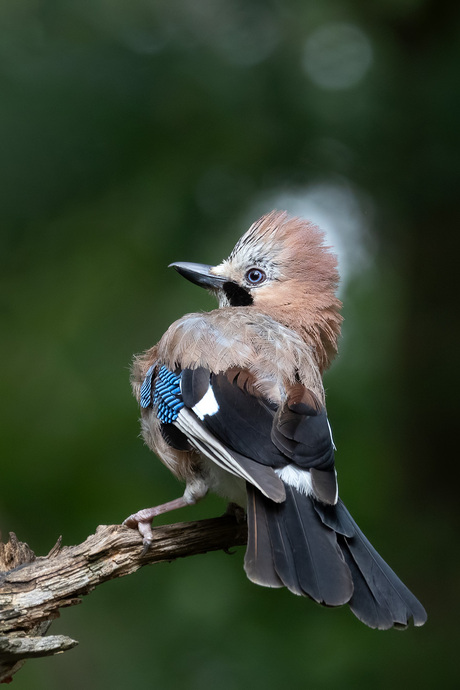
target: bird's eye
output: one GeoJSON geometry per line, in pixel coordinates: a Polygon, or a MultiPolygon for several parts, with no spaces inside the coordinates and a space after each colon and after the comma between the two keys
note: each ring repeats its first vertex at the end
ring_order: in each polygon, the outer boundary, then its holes
{"type": "Polygon", "coordinates": [[[245,278],[247,282],[253,284],[251,285],[256,285],[260,284],[265,281],[266,277],[266,273],[262,269],[256,268],[251,268],[245,273],[245,278]]]}

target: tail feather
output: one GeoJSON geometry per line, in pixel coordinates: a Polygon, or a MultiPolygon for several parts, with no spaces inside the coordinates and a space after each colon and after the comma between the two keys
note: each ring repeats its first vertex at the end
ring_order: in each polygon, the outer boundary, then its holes
{"type": "Polygon", "coordinates": [[[338,546],[335,532],[324,525],[315,512],[311,500],[290,487],[286,485],[286,501],[276,505],[248,484],[248,519],[249,535],[245,566],[249,578],[254,581],[269,586],[275,572],[279,581],[294,593],[309,596],[316,601],[325,605],[334,606],[348,602],[353,592],[351,576],[341,551],[338,546]],[[264,521],[264,528],[265,543],[268,538],[270,551],[260,555],[262,541],[258,541],[259,554],[254,551],[256,540],[252,533],[253,525],[259,533],[258,519],[264,521]],[[267,560],[271,558],[271,564],[267,576],[263,569],[267,560]]]}
{"type": "Polygon", "coordinates": [[[386,629],[393,627],[406,627],[411,617],[415,625],[422,625],[426,620],[426,612],[420,603],[380,556],[363,534],[341,501],[334,506],[322,504],[286,485],[286,501],[276,504],[248,483],[248,545],[245,560],[245,570],[251,580],[261,585],[273,587],[285,586],[296,594],[305,595],[324,605],[335,606],[347,603],[358,618],[371,628],[386,629]]]}
{"type": "Polygon", "coordinates": [[[266,511],[268,531],[271,545],[274,570],[281,581],[290,591],[298,595],[303,595],[304,593],[299,577],[295,555],[291,547],[290,539],[284,526],[281,520],[272,520],[270,514],[266,511]]]}
{"type": "Polygon", "coordinates": [[[326,526],[332,527],[341,535],[340,540],[343,553],[348,564],[354,575],[355,590],[349,606],[358,618],[371,627],[382,629],[393,627],[406,627],[411,617],[416,627],[426,623],[427,615],[425,609],[378,553],[362,532],[342,502],[340,500],[332,512],[329,507],[316,503],[315,508],[326,526]]]}
{"type": "Polygon", "coordinates": [[[249,579],[257,584],[269,587],[283,587],[284,584],[277,574],[274,565],[270,538],[268,528],[268,521],[266,512],[263,503],[260,499],[261,494],[250,485],[248,483],[248,507],[247,511],[248,529],[248,540],[245,558],[245,570],[249,579]]]}
{"type": "Polygon", "coordinates": [[[371,628],[376,629],[388,629],[396,625],[391,611],[385,602],[378,601],[374,595],[361,571],[352,556],[345,539],[339,536],[339,541],[341,541],[345,559],[350,569],[353,578],[354,592],[349,604],[351,609],[359,620],[371,628]]]}

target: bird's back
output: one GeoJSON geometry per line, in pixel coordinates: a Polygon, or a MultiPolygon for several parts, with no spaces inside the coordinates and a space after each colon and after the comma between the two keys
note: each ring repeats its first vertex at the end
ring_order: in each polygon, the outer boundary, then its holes
{"type": "Polygon", "coordinates": [[[252,374],[257,382],[257,390],[268,399],[278,404],[284,399],[286,385],[300,382],[309,389],[324,403],[324,389],[312,346],[304,342],[296,332],[287,328],[269,316],[244,307],[239,308],[227,307],[204,313],[192,313],[186,315],[172,324],[155,347],[135,359],[133,370],[133,386],[138,400],[141,385],[150,366],[159,361],[171,370],[205,366],[216,372],[224,372],[235,367],[246,370],[252,374]]]}

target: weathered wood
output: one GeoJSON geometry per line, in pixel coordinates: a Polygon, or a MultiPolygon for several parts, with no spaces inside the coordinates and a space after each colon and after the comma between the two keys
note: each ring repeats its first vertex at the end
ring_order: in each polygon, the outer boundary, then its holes
{"type": "Polygon", "coordinates": [[[187,523],[180,523],[154,528],[154,539],[148,552],[144,554],[141,537],[135,530],[119,525],[101,526],[80,545],[60,547],[60,541],[46,557],[36,557],[27,544],[19,542],[14,534],[10,533],[10,541],[5,544],[0,542],[0,682],[6,682],[27,658],[50,655],[72,648],[78,643],[64,636],[43,637],[53,618],[58,617],[60,608],[80,603],[80,597],[87,594],[103,582],[130,574],[146,565],[245,544],[247,537],[246,524],[239,522],[231,514],[219,518],[187,523]]]}

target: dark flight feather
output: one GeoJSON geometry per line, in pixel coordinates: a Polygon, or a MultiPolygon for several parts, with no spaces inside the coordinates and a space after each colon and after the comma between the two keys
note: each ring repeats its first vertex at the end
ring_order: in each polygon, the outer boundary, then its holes
{"type": "Polygon", "coordinates": [[[312,469],[312,485],[318,499],[326,503],[335,503],[337,499],[337,484],[334,466],[334,451],[325,409],[313,393],[301,384],[294,384],[288,392],[286,403],[277,411],[276,406],[263,398],[254,387],[252,378],[248,371],[235,368],[216,375],[201,367],[193,370],[183,369],[181,377],[182,398],[187,407],[192,408],[201,400],[211,385],[219,409],[213,415],[204,415],[203,423],[208,430],[230,449],[258,463],[275,468],[283,468],[290,461],[302,469],[312,469]]]}
{"type": "Polygon", "coordinates": [[[207,391],[210,383],[210,374],[209,370],[203,367],[199,367],[194,369],[184,369],[181,373],[181,389],[182,399],[186,407],[191,408],[203,398],[207,391]]]}
{"type": "Polygon", "coordinates": [[[282,467],[288,461],[270,441],[270,436],[274,415],[274,411],[264,399],[249,392],[249,377],[242,372],[241,378],[237,370],[233,370],[231,377],[224,373],[212,374],[204,368],[194,369],[186,369],[182,371],[182,396],[186,406],[191,409],[201,400],[210,384],[219,408],[215,414],[204,416],[203,423],[209,431],[228,447],[258,463],[273,467],[282,467]]]}
{"type": "Polygon", "coordinates": [[[288,400],[277,413],[271,432],[271,440],[278,447],[298,466],[307,469],[314,467],[323,470],[331,470],[334,466],[334,450],[325,408],[318,410],[303,403],[296,403],[291,407],[288,400]]]}
{"type": "Polygon", "coordinates": [[[177,450],[184,451],[190,451],[191,447],[186,435],[179,430],[174,424],[170,423],[162,423],[160,428],[161,434],[166,443],[177,450]]]}
{"type": "Polygon", "coordinates": [[[353,519],[340,499],[336,506],[328,507],[315,503],[316,512],[321,516],[322,522],[341,535],[339,542],[346,561],[353,575],[355,590],[349,606],[357,617],[372,628],[387,629],[391,627],[406,627],[411,617],[417,627],[423,624],[427,618],[425,610],[418,600],[402,582],[369,542],[353,519]]]}
{"type": "Polygon", "coordinates": [[[321,502],[328,504],[336,504],[338,497],[338,492],[337,479],[335,469],[329,470],[320,470],[313,467],[310,471],[311,480],[314,494],[321,502]]]}
{"type": "Polygon", "coordinates": [[[248,540],[244,563],[245,570],[250,580],[260,585],[279,588],[285,585],[275,571],[270,538],[268,527],[268,521],[264,503],[260,500],[261,494],[253,487],[248,482],[247,486],[248,504],[247,511],[248,533],[248,540]]]}
{"type": "Polygon", "coordinates": [[[251,481],[262,493],[275,502],[284,501],[285,497],[284,484],[271,467],[260,464],[226,446],[209,431],[194,412],[185,407],[180,412],[174,423],[182,433],[186,435],[190,443],[194,448],[226,471],[247,481],[251,481]]]}
{"type": "Polygon", "coordinates": [[[286,486],[286,501],[280,504],[274,505],[248,484],[248,527],[249,531],[248,548],[245,565],[248,578],[271,587],[269,583],[273,578],[273,569],[284,585],[296,594],[309,596],[317,602],[332,606],[340,605],[349,601],[353,591],[351,575],[337,543],[335,532],[325,526],[313,508],[312,500],[291,487],[286,486]],[[269,539],[270,543],[270,551],[266,548],[255,551],[254,544],[257,540],[252,531],[262,515],[264,522],[263,532],[264,536],[262,543],[269,539]],[[271,550],[273,566],[267,569],[266,563],[271,550]],[[266,570],[269,572],[268,583],[264,582],[266,570]]]}

